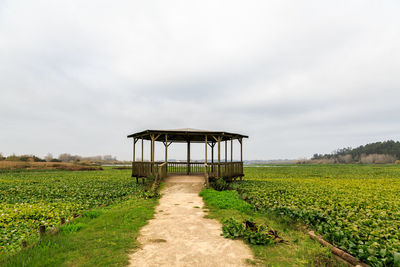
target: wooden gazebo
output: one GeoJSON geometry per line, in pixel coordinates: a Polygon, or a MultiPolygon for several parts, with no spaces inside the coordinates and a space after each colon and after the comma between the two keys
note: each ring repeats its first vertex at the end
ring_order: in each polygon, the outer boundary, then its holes
{"type": "Polygon", "coordinates": [[[222,178],[229,180],[243,176],[243,138],[248,138],[248,136],[240,134],[227,132],[199,130],[198,129],[184,128],[186,129],[162,130],[147,130],[128,135],[128,138],[133,138],[133,150],[132,177],[141,178],[148,177],[152,175],[165,176],[169,173],[179,174],[180,173],[188,175],[193,173],[198,174],[203,174],[209,178],[222,178]],[[168,148],[171,143],[187,143],[187,157],[186,162],[173,161],[168,162],[168,148]],[[204,162],[194,161],[190,161],[190,147],[191,143],[205,143],[205,155],[204,162]],[[165,160],[161,162],[154,161],[155,149],[155,142],[163,142],[165,149],[165,160]],[[238,141],[240,145],[240,161],[233,162],[233,148],[234,140],[238,141]],[[146,161],[144,158],[144,140],[150,140],[150,160],[146,161]],[[136,143],[141,139],[141,161],[136,161],[136,143]],[[221,143],[225,144],[225,155],[224,162],[221,161],[221,143]],[[211,161],[207,157],[207,151],[208,145],[211,149],[211,161]],[[214,148],[217,144],[217,162],[214,161],[214,148]],[[230,142],[230,161],[228,161],[228,142],[230,142]]]}

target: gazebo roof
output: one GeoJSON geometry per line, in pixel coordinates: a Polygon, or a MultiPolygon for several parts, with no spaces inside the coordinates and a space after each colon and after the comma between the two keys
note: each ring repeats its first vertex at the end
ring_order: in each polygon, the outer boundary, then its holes
{"type": "MultiPolygon", "coordinates": [[[[216,137],[221,137],[221,141],[229,140],[234,139],[248,138],[248,136],[236,133],[227,132],[223,131],[213,131],[196,129],[188,128],[183,128],[181,129],[157,130],[146,130],[132,134],[127,136],[129,138],[142,138],[146,140],[151,140],[151,135],[156,135],[158,140],[161,141],[165,140],[165,136],[167,135],[168,141],[175,142],[205,142],[205,136],[216,137]]],[[[213,142],[216,140],[209,139],[209,141],[213,142]]]]}

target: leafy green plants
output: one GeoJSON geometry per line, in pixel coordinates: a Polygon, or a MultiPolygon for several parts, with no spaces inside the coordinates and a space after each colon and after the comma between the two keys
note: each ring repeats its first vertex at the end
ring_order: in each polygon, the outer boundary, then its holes
{"type": "Polygon", "coordinates": [[[222,191],[227,190],[229,185],[228,184],[223,178],[219,178],[219,179],[214,180],[216,181],[211,182],[211,187],[218,191],[222,191]]]}
{"type": "Polygon", "coordinates": [[[68,222],[77,214],[82,214],[93,219],[101,214],[93,208],[105,206],[123,201],[132,198],[138,198],[145,199],[149,198],[149,193],[145,189],[144,185],[138,184],[130,176],[130,170],[117,170],[107,169],[102,171],[9,171],[0,173],[0,255],[13,253],[19,250],[23,241],[35,242],[39,236],[38,230],[40,225],[45,225],[48,230],[57,227],[61,224],[61,218],[68,222]]]}
{"type": "Polygon", "coordinates": [[[257,225],[251,218],[246,220],[243,222],[236,221],[233,217],[223,221],[223,225],[222,229],[224,237],[233,239],[242,238],[247,242],[254,245],[266,245],[283,242],[283,239],[279,237],[277,231],[270,229],[263,225],[257,225]]]}
{"type": "Polygon", "coordinates": [[[315,230],[331,243],[357,257],[361,260],[373,266],[395,266],[396,255],[400,250],[400,168],[395,165],[382,166],[370,165],[311,165],[289,166],[246,168],[245,172],[247,181],[233,183],[231,187],[237,190],[242,198],[252,205],[256,210],[272,212],[279,215],[300,221],[315,230]]]}
{"type": "Polygon", "coordinates": [[[98,209],[94,209],[94,210],[89,211],[84,214],[83,216],[86,217],[91,218],[91,219],[99,217],[102,213],[102,211],[98,209]]]}

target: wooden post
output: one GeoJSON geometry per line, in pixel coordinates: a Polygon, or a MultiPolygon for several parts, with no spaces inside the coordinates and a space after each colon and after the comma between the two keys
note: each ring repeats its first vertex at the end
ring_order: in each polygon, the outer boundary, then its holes
{"type": "Polygon", "coordinates": [[[211,152],[211,164],[212,162],[211,169],[213,173],[214,170],[214,163],[213,165],[214,161],[214,144],[212,141],[211,152]]]}
{"type": "Polygon", "coordinates": [[[220,163],[221,156],[220,158],[221,152],[220,154],[221,147],[220,142],[221,144],[221,139],[222,138],[218,137],[218,178],[220,178],[220,164],[221,162],[220,163]]]}
{"type": "Polygon", "coordinates": [[[166,133],[165,135],[165,161],[167,164],[168,157],[168,153],[167,151],[168,147],[168,143],[167,145],[168,141],[168,137],[166,133]]]}
{"type": "Polygon", "coordinates": [[[153,146],[152,138],[151,136],[150,145],[150,162],[152,162],[152,156],[153,150],[152,146],[153,146]]]}
{"type": "Polygon", "coordinates": [[[152,161],[154,164],[155,158],[155,143],[154,136],[153,134],[152,143],[152,161]]]}
{"type": "Polygon", "coordinates": [[[187,143],[187,175],[191,174],[190,173],[190,140],[188,140],[187,143]]]}
{"type": "Polygon", "coordinates": [[[231,162],[233,162],[233,137],[231,140],[231,162]]]}
{"type": "Polygon", "coordinates": [[[227,163],[227,142],[225,139],[225,163],[227,163]]]}
{"type": "Polygon", "coordinates": [[[151,139],[151,143],[150,148],[151,149],[150,154],[150,158],[151,166],[150,173],[153,174],[154,160],[154,135],[152,134],[150,135],[151,139]]]}
{"type": "Polygon", "coordinates": [[[144,159],[144,140],[142,136],[141,143],[141,160],[143,163],[144,159]]]}
{"type": "Polygon", "coordinates": [[[240,144],[241,158],[241,160],[239,161],[243,162],[243,155],[242,142],[242,138],[239,139],[240,144]]]}
{"type": "Polygon", "coordinates": [[[133,138],[133,162],[135,162],[135,145],[138,140],[137,138],[133,138]]]}
{"type": "Polygon", "coordinates": [[[45,233],[46,229],[45,225],[40,225],[39,228],[39,235],[42,237],[45,233]]]}
{"type": "Polygon", "coordinates": [[[207,134],[205,137],[205,164],[207,164],[207,134]]]}
{"type": "Polygon", "coordinates": [[[242,138],[239,139],[240,144],[241,158],[241,173],[242,175],[240,176],[240,180],[242,180],[243,174],[243,155],[242,142],[242,138]]]}

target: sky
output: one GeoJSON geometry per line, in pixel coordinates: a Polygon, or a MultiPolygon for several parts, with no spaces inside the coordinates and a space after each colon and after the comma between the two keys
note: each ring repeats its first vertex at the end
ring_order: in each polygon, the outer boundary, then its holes
{"type": "MultiPolygon", "coordinates": [[[[245,159],[294,159],[311,157],[315,153],[329,153],[338,148],[354,147],[371,142],[389,140],[400,140],[400,1],[339,1],[224,1],[151,1],[60,0],[56,1],[0,0],[0,152],[4,155],[16,154],[55,155],[66,153],[88,156],[111,154],[122,160],[129,160],[132,156],[132,140],[125,137],[129,134],[147,129],[192,128],[236,132],[249,135],[243,146],[245,159]]],[[[171,145],[170,158],[185,159],[185,145],[171,145]]],[[[203,144],[192,147],[193,158],[203,158],[203,144]]],[[[160,145],[156,149],[156,158],[163,158],[163,149],[160,145]]],[[[234,143],[236,158],[238,146],[234,143]]]]}

